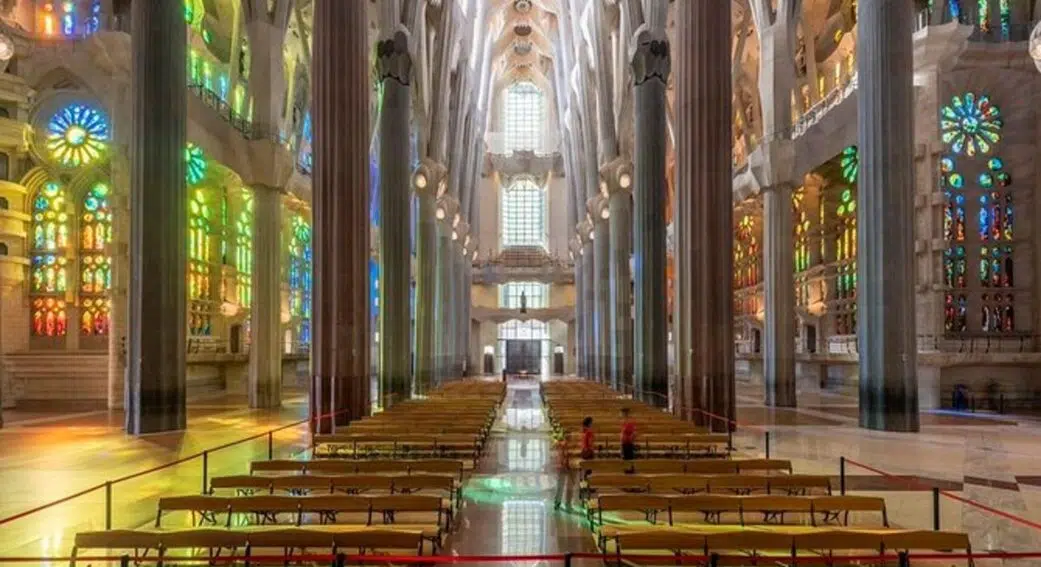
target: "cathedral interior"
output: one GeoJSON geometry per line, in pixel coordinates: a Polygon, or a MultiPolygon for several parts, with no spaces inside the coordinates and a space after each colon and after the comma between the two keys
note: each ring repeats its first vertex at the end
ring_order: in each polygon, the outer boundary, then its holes
{"type": "MultiPolygon", "coordinates": [[[[1040,189],[1041,0],[0,0],[0,478],[33,489],[0,505],[0,554],[64,556],[86,530],[111,529],[77,507],[17,524],[18,513],[106,479],[202,452],[204,492],[215,475],[241,472],[244,462],[304,446],[357,460],[383,454],[384,437],[367,453],[336,436],[394,433],[401,422],[426,428],[426,406],[442,414],[435,438],[466,430],[470,414],[490,415],[449,509],[464,527],[439,526],[431,554],[609,553],[633,535],[607,521],[561,517],[551,509],[556,443],[581,433],[582,411],[612,424],[623,405],[650,431],[663,416],[724,447],[728,459],[778,456],[800,472],[832,476],[842,455],[841,488],[883,499],[896,528],[951,527],[949,542],[891,549],[958,551],[962,532],[979,552],[1029,551],[1041,519],[1037,448],[1041,359],[1041,237],[1033,229],[1040,189]],[[213,464],[205,447],[266,434],[268,449],[245,446],[213,464]],[[888,485],[889,474],[957,495],[953,503],[888,485]],[[75,478],[95,449],[113,462],[75,478]],[[998,521],[972,502],[1018,517],[998,521]]],[[[152,520],[155,499],[183,487],[181,475],[159,486],[130,488],[120,513],[152,520]]],[[[582,478],[586,512],[603,506],[582,478]]]]}

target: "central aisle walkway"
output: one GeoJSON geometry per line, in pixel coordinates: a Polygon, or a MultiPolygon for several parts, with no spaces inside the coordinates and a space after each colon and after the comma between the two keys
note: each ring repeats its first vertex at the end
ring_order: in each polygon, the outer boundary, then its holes
{"type": "Polygon", "coordinates": [[[456,555],[521,555],[589,551],[595,551],[592,538],[580,514],[553,510],[557,475],[549,424],[543,411],[537,380],[515,380],[509,384],[500,419],[493,429],[484,458],[464,487],[463,506],[459,516],[457,529],[446,549],[456,555]]]}

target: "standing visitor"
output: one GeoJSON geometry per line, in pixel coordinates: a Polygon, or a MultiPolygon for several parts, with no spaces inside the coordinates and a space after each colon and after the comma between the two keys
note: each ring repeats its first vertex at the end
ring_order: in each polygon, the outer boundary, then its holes
{"type": "Polygon", "coordinates": [[[636,445],[636,434],[635,425],[630,416],[630,408],[622,408],[621,413],[623,421],[621,431],[620,442],[622,459],[627,461],[635,459],[636,445]]]}

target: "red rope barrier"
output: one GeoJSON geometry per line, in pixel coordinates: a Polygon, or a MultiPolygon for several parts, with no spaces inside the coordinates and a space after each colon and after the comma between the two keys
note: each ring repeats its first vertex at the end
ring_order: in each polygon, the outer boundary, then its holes
{"type": "Polygon", "coordinates": [[[198,452],[179,459],[144,470],[129,474],[107,482],[98,484],[75,493],[16,514],[0,519],[0,526],[81,497],[90,493],[104,489],[109,484],[113,485],[135,479],[162,470],[183,464],[190,461],[201,458],[205,454],[212,453],[244,443],[262,438],[278,432],[304,425],[309,425],[314,421],[334,417],[348,412],[348,410],[343,410],[294,422],[257,434],[198,452]]]}
{"type": "MultiPolygon", "coordinates": [[[[1036,530],[1041,530],[1041,524],[1012,514],[955,494],[945,490],[939,490],[940,494],[946,497],[959,502],[991,513],[1036,530]]],[[[932,490],[934,487],[911,478],[894,475],[880,469],[846,458],[845,462],[880,475],[884,477],[894,479],[902,482],[911,487],[916,487],[923,490],[932,490]]]]}

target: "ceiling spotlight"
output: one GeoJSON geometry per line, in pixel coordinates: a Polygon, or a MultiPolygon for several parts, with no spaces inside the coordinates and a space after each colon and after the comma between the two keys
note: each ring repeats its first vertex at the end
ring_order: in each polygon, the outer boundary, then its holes
{"type": "Polygon", "coordinates": [[[417,172],[414,177],[414,184],[416,188],[421,189],[426,188],[428,181],[426,175],[422,172],[417,172]]]}
{"type": "Polygon", "coordinates": [[[468,256],[468,251],[465,247],[463,248],[462,249],[462,256],[464,257],[468,256]]]}
{"type": "Polygon", "coordinates": [[[619,183],[620,187],[624,189],[628,189],[631,185],[632,181],[631,175],[628,173],[622,173],[619,178],[619,183]]]}
{"type": "Polygon", "coordinates": [[[601,218],[605,220],[610,218],[610,212],[609,208],[605,207],[601,209],[601,213],[600,214],[601,218]]]}
{"type": "Polygon", "coordinates": [[[451,234],[451,237],[453,241],[457,241],[458,239],[458,232],[454,230],[453,230],[451,234]]]}
{"type": "Polygon", "coordinates": [[[435,215],[438,220],[443,220],[446,216],[446,212],[444,208],[440,207],[438,207],[435,212],[435,215]]]}
{"type": "Polygon", "coordinates": [[[591,230],[590,230],[588,235],[588,239],[591,241],[595,240],[595,231],[591,230]]]}
{"type": "Polygon", "coordinates": [[[452,223],[453,228],[457,227],[459,224],[461,220],[461,216],[457,213],[454,217],[452,223]]]}
{"type": "Polygon", "coordinates": [[[467,235],[464,241],[464,246],[469,247],[469,245],[471,242],[471,237],[468,235],[467,235]]]}

